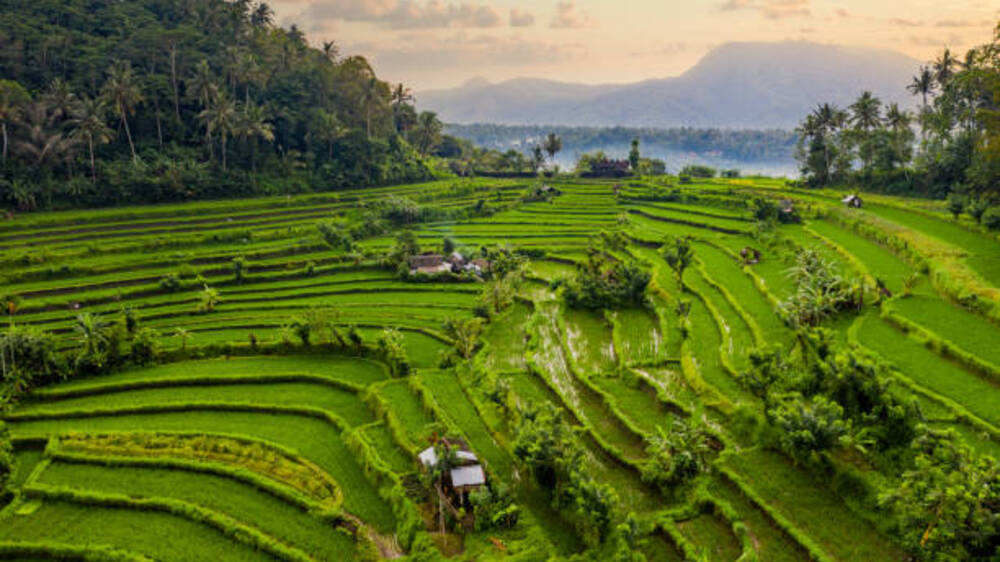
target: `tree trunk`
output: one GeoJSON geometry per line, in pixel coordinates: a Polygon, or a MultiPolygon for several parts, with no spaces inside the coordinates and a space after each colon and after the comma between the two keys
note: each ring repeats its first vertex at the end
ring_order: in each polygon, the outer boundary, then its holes
{"type": "Polygon", "coordinates": [[[88,135],[88,144],[90,161],[92,172],[92,182],[96,185],[96,165],[94,152],[93,139],[93,135],[88,135]]]}
{"type": "Polygon", "coordinates": [[[134,162],[137,160],[137,156],[132,138],[128,124],[126,114],[124,108],[120,107],[122,118],[122,120],[125,130],[134,162]]]}
{"type": "Polygon", "coordinates": [[[3,146],[2,149],[2,160],[5,165],[6,161],[8,148],[8,137],[6,125],[6,121],[0,124],[0,129],[2,129],[3,146]]]}
{"type": "Polygon", "coordinates": [[[179,111],[179,99],[176,66],[176,47],[172,42],[169,47],[170,53],[170,58],[173,93],[175,109],[175,116],[179,123],[181,119],[179,111]]]}
{"type": "Polygon", "coordinates": [[[226,144],[227,136],[224,130],[221,134],[221,139],[222,165],[223,171],[226,171],[226,163],[227,165],[226,158],[226,144]]]}

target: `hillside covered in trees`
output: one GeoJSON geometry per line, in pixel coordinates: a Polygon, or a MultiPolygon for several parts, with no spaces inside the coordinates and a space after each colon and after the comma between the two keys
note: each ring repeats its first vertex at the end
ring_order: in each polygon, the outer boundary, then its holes
{"type": "MultiPolygon", "coordinates": [[[[341,57],[334,42],[312,49],[300,29],[275,27],[273,11],[267,4],[241,0],[142,0],[125,2],[3,0],[0,11],[0,126],[2,130],[2,163],[0,169],[0,205],[22,210],[67,205],[103,205],[300,192],[427,179],[431,175],[405,137],[420,138],[421,126],[406,89],[379,80],[366,60],[359,56],[341,57]]],[[[429,133],[436,134],[439,126],[430,114],[429,133]]]]}
{"type": "MultiPolygon", "coordinates": [[[[805,183],[813,187],[847,184],[890,193],[923,195],[939,198],[949,197],[951,210],[957,216],[965,210],[979,222],[990,207],[1000,203],[1000,29],[999,25],[992,41],[958,56],[946,49],[932,62],[919,68],[906,89],[921,102],[916,112],[907,111],[894,103],[885,103],[867,90],[845,109],[830,103],[820,104],[800,123],[797,155],[805,183]]],[[[992,211],[994,228],[1000,228],[1000,211],[992,211]]]]}

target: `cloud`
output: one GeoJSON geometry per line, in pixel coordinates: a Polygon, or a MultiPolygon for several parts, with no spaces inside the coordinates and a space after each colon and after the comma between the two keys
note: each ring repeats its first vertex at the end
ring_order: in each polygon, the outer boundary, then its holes
{"type": "Polygon", "coordinates": [[[722,11],[753,10],[770,19],[780,19],[792,17],[804,17],[810,15],[809,0],[728,0],[718,7],[722,11]]]}
{"type": "Polygon", "coordinates": [[[498,11],[490,5],[465,2],[455,3],[442,0],[428,0],[424,2],[417,0],[332,0],[312,3],[294,19],[300,22],[307,22],[311,29],[321,29],[333,21],[367,22],[398,29],[463,28],[490,28],[502,25],[502,19],[498,11]]]}
{"type": "Polygon", "coordinates": [[[550,21],[550,27],[556,29],[566,29],[592,27],[594,24],[587,12],[581,9],[576,6],[575,0],[557,1],[556,8],[556,14],[550,21]]]}
{"type": "Polygon", "coordinates": [[[921,27],[925,25],[924,22],[916,20],[912,20],[901,18],[891,18],[888,22],[892,25],[902,27],[921,27]]]}
{"type": "Polygon", "coordinates": [[[979,22],[976,22],[964,20],[943,20],[935,23],[935,27],[942,28],[957,28],[976,27],[980,25],[979,22]]]}
{"type": "Polygon", "coordinates": [[[906,38],[907,42],[915,46],[928,47],[936,47],[940,48],[950,45],[952,46],[964,44],[963,38],[957,34],[953,34],[944,40],[939,36],[925,36],[911,35],[906,38]]]}
{"type": "Polygon", "coordinates": [[[851,18],[852,14],[846,10],[842,8],[839,8],[834,11],[835,15],[836,15],[842,18],[851,18]]]}
{"type": "Polygon", "coordinates": [[[512,8],[510,14],[509,23],[511,27],[529,27],[534,25],[535,21],[534,15],[528,12],[523,12],[517,8],[512,8]]]}
{"type": "Polygon", "coordinates": [[[671,56],[684,52],[688,50],[688,43],[681,41],[677,42],[669,43],[660,48],[647,51],[634,51],[629,53],[629,57],[648,57],[671,56]]]}

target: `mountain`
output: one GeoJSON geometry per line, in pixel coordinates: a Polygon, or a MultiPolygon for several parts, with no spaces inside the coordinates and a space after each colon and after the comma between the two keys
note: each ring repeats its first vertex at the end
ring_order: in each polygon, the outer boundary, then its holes
{"type": "Polygon", "coordinates": [[[478,77],[455,89],[418,92],[420,108],[438,112],[444,121],[454,123],[496,123],[500,124],[659,127],[793,128],[817,103],[828,101],[846,107],[862,91],[868,89],[887,102],[895,101],[909,107],[916,103],[904,89],[921,62],[895,51],[815,44],[806,42],[755,43],[727,43],[712,50],[693,67],[678,77],[621,85],[587,85],[523,78],[492,84],[478,77]]]}

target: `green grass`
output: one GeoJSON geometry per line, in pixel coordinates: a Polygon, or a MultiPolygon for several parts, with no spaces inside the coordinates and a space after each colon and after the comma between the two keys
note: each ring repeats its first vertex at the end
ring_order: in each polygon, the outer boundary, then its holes
{"type": "Polygon", "coordinates": [[[565,341],[577,367],[585,374],[600,374],[614,372],[616,365],[616,361],[612,339],[611,328],[600,312],[585,311],[566,309],[561,315],[565,324],[565,341]]]}
{"type": "Polygon", "coordinates": [[[982,317],[934,296],[923,294],[915,294],[910,297],[893,300],[890,304],[891,309],[968,352],[995,365],[1000,366],[1000,328],[982,317]]]}
{"type": "Polygon", "coordinates": [[[693,519],[677,522],[676,526],[685,537],[700,548],[710,561],[732,561],[737,559],[741,552],[740,543],[732,532],[730,525],[719,517],[708,514],[703,514],[693,519]]]}
{"type": "Polygon", "coordinates": [[[376,390],[378,395],[382,397],[389,410],[400,422],[405,429],[411,442],[422,447],[433,431],[432,425],[436,420],[427,412],[417,396],[409,386],[405,380],[394,380],[378,386],[376,390]]]}
{"type": "Polygon", "coordinates": [[[192,560],[207,560],[242,562],[273,560],[270,556],[235,541],[213,528],[160,512],[91,506],[45,499],[31,515],[10,515],[0,522],[0,541],[50,541],[76,545],[107,545],[145,555],[149,558],[166,562],[188,562],[192,560]]]}
{"type": "Polygon", "coordinates": [[[289,544],[321,559],[341,559],[353,557],[354,548],[353,539],[305,511],[246,484],[221,476],[170,469],[143,467],[119,467],[111,468],[87,464],[53,462],[42,473],[38,483],[110,494],[125,494],[134,498],[170,498],[198,505],[226,515],[253,527],[278,540],[289,544]]]}
{"type": "Polygon", "coordinates": [[[1000,385],[988,381],[964,369],[958,364],[943,358],[912,339],[906,337],[879,318],[870,315],[859,321],[863,323],[858,332],[858,337],[862,345],[876,352],[912,381],[940,395],[954,400],[978,416],[995,425],[1000,425],[1000,385]]]}
{"type": "Polygon", "coordinates": [[[95,395],[57,400],[47,399],[23,404],[18,408],[18,413],[55,412],[77,410],[92,410],[206,402],[238,403],[260,405],[306,406],[324,409],[336,415],[352,426],[365,424],[374,421],[372,413],[354,393],[323,385],[291,382],[268,384],[232,384],[185,386],[181,384],[168,387],[132,390],[118,390],[114,389],[95,395]]]}
{"type": "Polygon", "coordinates": [[[340,485],[344,492],[344,509],[383,530],[392,529],[395,523],[390,507],[381,498],[333,427],[320,420],[294,415],[234,412],[196,411],[122,416],[104,416],[9,423],[13,436],[58,434],[70,431],[86,432],[115,431],[196,431],[252,436],[292,448],[327,471],[340,485]]]}
{"type": "Polygon", "coordinates": [[[667,347],[664,335],[661,331],[657,318],[649,310],[631,308],[614,311],[610,313],[616,335],[616,341],[615,354],[623,364],[631,364],[655,362],[667,356],[667,347]]]}

